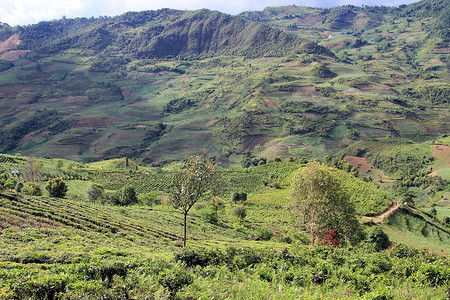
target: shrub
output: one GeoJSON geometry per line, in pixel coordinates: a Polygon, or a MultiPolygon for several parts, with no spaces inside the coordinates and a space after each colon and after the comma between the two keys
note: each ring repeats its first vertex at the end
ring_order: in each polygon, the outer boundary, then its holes
{"type": "Polygon", "coordinates": [[[104,187],[98,184],[94,183],[87,188],[85,195],[85,199],[89,201],[95,202],[96,201],[101,200],[104,194],[104,187]]]}
{"type": "Polygon", "coordinates": [[[225,254],[219,249],[208,249],[210,250],[202,249],[198,249],[184,248],[179,251],[175,253],[175,260],[185,263],[187,267],[201,266],[204,267],[208,265],[214,265],[216,266],[222,264],[225,260],[225,254]]]}
{"type": "Polygon", "coordinates": [[[24,185],[22,182],[18,182],[15,187],[16,192],[20,193],[21,192],[24,185]]]}
{"type": "Polygon", "coordinates": [[[119,191],[118,196],[115,200],[115,204],[123,206],[127,206],[133,204],[138,203],[138,201],[135,190],[133,187],[129,186],[125,186],[119,191]]]}
{"type": "Polygon", "coordinates": [[[239,218],[242,221],[246,216],[247,215],[245,207],[242,204],[241,206],[235,207],[232,212],[233,216],[235,216],[239,218]]]}
{"type": "Polygon", "coordinates": [[[219,220],[218,210],[214,208],[214,206],[206,208],[200,210],[199,213],[206,223],[217,224],[219,220]]]}
{"type": "Polygon", "coordinates": [[[260,240],[264,240],[265,241],[269,240],[273,237],[274,233],[273,232],[270,228],[262,226],[261,226],[256,229],[256,235],[260,240]]]}
{"type": "Polygon", "coordinates": [[[247,194],[242,192],[243,193],[239,193],[235,192],[232,196],[232,200],[234,203],[241,202],[241,203],[246,201],[247,199],[247,194]]]}
{"type": "Polygon", "coordinates": [[[171,269],[167,269],[159,275],[158,282],[169,291],[169,295],[170,299],[174,299],[176,294],[182,287],[186,285],[190,285],[193,281],[193,277],[191,274],[187,273],[185,269],[181,266],[176,266],[171,269]]]}
{"type": "Polygon", "coordinates": [[[12,179],[11,178],[7,179],[4,183],[4,187],[8,189],[14,189],[16,185],[16,182],[12,179]]]}
{"type": "Polygon", "coordinates": [[[45,187],[51,197],[59,198],[63,198],[66,195],[68,188],[66,184],[61,178],[57,177],[48,181],[45,187]]]}
{"type": "Polygon", "coordinates": [[[326,66],[322,64],[321,64],[311,69],[311,75],[321,78],[332,78],[337,76],[337,74],[333,72],[326,66]]]}
{"type": "Polygon", "coordinates": [[[339,248],[339,240],[338,238],[335,230],[334,230],[331,229],[325,232],[324,233],[321,242],[322,245],[333,246],[337,248],[338,246],[339,248]]]}
{"type": "Polygon", "coordinates": [[[161,204],[160,194],[161,193],[156,191],[152,191],[150,192],[138,195],[139,204],[143,205],[150,206],[161,204]]]}
{"type": "Polygon", "coordinates": [[[386,233],[384,233],[382,229],[380,227],[374,226],[368,230],[367,235],[365,242],[366,243],[372,245],[376,251],[380,251],[386,249],[390,246],[391,242],[390,243],[389,238],[386,233]]]}
{"type": "Polygon", "coordinates": [[[22,193],[26,195],[36,196],[40,196],[42,195],[42,191],[40,187],[37,183],[33,182],[29,182],[25,183],[22,189],[22,193]]]}

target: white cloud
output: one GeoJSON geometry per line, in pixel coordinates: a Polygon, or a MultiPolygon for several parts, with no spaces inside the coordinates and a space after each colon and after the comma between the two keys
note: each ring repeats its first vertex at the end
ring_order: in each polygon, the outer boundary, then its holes
{"type": "Polygon", "coordinates": [[[364,4],[371,5],[386,5],[395,6],[404,3],[411,3],[415,0],[370,0],[366,1],[362,0],[217,0],[213,1],[209,0],[173,0],[169,1],[165,0],[0,0],[0,21],[12,25],[22,25],[36,23],[40,21],[62,18],[62,16],[71,17],[85,17],[98,16],[103,14],[111,16],[117,15],[129,11],[153,10],[162,8],[193,9],[207,8],[221,11],[226,13],[235,14],[248,10],[260,10],[268,6],[274,6],[289,5],[293,4],[316,7],[327,7],[347,4],[360,5],[364,4]]]}

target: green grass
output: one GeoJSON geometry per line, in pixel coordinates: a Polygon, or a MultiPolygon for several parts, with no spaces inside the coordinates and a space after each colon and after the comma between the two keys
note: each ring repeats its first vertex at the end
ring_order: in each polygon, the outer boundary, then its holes
{"type": "Polygon", "coordinates": [[[411,213],[408,209],[402,208],[397,211],[389,217],[387,223],[382,226],[392,241],[408,245],[420,249],[428,249],[434,252],[446,253],[447,255],[450,251],[450,228],[446,225],[439,223],[422,213],[411,213]]]}
{"type": "Polygon", "coordinates": [[[441,168],[437,170],[435,170],[436,174],[444,179],[448,180],[449,182],[450,180],[450,167],[444,167],[446,168],[441,168]]]}

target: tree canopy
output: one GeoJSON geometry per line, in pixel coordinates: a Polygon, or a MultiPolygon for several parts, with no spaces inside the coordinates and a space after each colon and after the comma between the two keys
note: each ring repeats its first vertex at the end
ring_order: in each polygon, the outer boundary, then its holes
{"type": "Polygon", "coordinates": [[[167,191],[169,195],[169,200],[173,207],[181,210],[184,216],[184,236],[183,243],[186,247],[186,224],[187,214],[194,204],[200,199],[208,193],[214,193],[215,191],[218,175],[216,168],[218,167],[214,162],[198,156],[190,156],[176,172],[170,185],[167,191]]]}
{"type": "Polygon", "coordinates": [[[291,212],[298,217],[298,221],[306,227],[311,236],[311,245],[323,239],[325,233],[333,229],[342,243],[352,242],[358,239],[361,233],[361,228],[359,223],[356,218],[353,204],[349,201],[349,197],[343,191],[337,179],[334,175],[331,168],[324,165],[316,161],[312,161],[305,166],[299,169],[294,175],[290,193],[291,202],[290,204],[291,212]]]}

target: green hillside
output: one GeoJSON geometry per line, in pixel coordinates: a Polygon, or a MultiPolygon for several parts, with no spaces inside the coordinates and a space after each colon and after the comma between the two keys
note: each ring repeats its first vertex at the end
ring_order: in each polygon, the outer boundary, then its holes
{"type": "MultiPolygon", "coordinates": [[[[183,216],[167,203],[163,192],[177,163],[161,168],[143,167],[128,159],[119,159],[85,164],[63,160],[1,155],[0,161],[2,185],[6,188],[0,191],[0,292],[2,299],[30,298],[45,299],[98,299],[102,298],[117,299],[156,297],[170,298],[173,292],[179,297],[212,297],[213,293],[237,299],[247,298],[294,299],[299,297],[332,297],[369,298],[379,295],[396,298],[403,297],[407,288],[409,296],[439,298],[445,294],[449,278],[450,265],[447,257],[450,232],[449,225],[427,212],[404,206],[389,216],[385,222],[379,225],[359,217],[367,236],[356,246],[338,248],[319,246],[310,249],[308,235],[289,211],[289,191],[294,171],[305,166],[305,161],[284,162],[276,160],[244,169],[220,169],[222,197],[197,203],[189,214],[188,229],[188,248],[178,251],[177,246],[182,238],[183,216]],[[41,187],[49,178],[62,177],[69,187],[66,198],[51,198],[47,196],[30,196],[7,189],[10,180],[26,182],[30,176],[29,167],[35,161],[40,163],[39,174],[41,187]],[[85,199],[86,189],[93,183],[102,184],[110,194],[128,184],[134,187],[138,194],[139,204],[128,206],[115,206],[106,200],[93,202],[85,199]],[[379,251],[372,247],[371,233],[374,228],[383,228],[394,245],[389,251],[379,251]],[[231,195],[236,192],[245,192],[249,195],[244,203],[233,203],[231,195]],[[244,206],[247,215],[241,220],[234,213],[235,208],[244,206]],[[250,234],[256,236],[259,240],[250,239],[250,234]],[[12,175],[11,170],[20,172],[12,175]]],[[[340,167],[330,169],[354,204],[358,214],[378,214],[391,204],[394,195],[380,187],[378,183],[366,182],[355,177],[355,169],[343,161],[330,160],[327,164],[340,167]]]]}
{"type": "Polygon", "coordinates": [[[361,139],[397,136],[419,142],[430,141],[448,133],[448,53],[446,28],[448,5],[445,1],[422,1],[415,4],[397,8],[344,6],[330,9],[319,9],[295,6],[265,8],[262,12],[247,12],[235,17],[209,10],[185,11],[166,9],[155,11],[131,12],[114,17],[62,19],[26,26],[11,27],[3,26],[0,30],[0,125],[0,151],[71,159],[85,162],[124,157],[135,158],[148,165],[164,165],[205,149],[225,166],[236,166],[245,160],[248,153],[258,158],[301,156],[311,158],[334,154],[361,139]]]}

